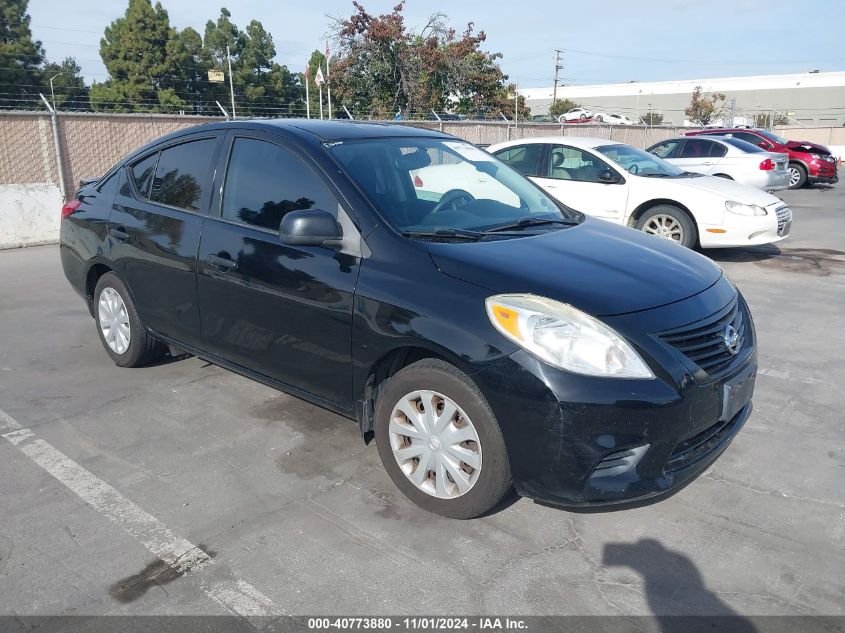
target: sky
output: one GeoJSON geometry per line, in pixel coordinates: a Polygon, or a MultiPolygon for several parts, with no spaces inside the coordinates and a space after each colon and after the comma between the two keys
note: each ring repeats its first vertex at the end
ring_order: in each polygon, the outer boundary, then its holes
{"type": "MultiPolygon", "coordinates": [[[[454,0],[449,3],[408,0],[405,8],[406,24],[417,30],[424,26],[430,14],[441,11],[460,33],[468,21],[487,33],[486,50],[503,53],[502,68],[520,88],[552,86],[555,67],[555,49],[563,49],[561,77],[562,84],[593,84],[632,81],[649,81],[788,73],[819,69],[823,71],[845,70],[845,0],[581,0],[505,2],[501,0],[454,0]]],[[[211,3],[195,0],[162,0],[172,25],[180,29],[190,26],[202,33],[207,19],[216,20],[221,6],[228,6],[233,20],[242,30],[251,19],[258,19],[273,36],[277,52],[276,61],[300,72],[313,49],[323,50],[332,18],[352,15],[352,0],[324,0],[320,2],[295,2],[275,0],[245,0],[211,3]]],[[[33,36],[42,41],[48,60],[57,61],[72,55],[81,66],[87,81],[103,81],[108,77],[99,56],[99,41],[106,25],[123,14],[127,4],[122,0],[30,0],[33,36]]],[[[398,0],[361,0],[368,12],[387,13],[398,0]]]]}

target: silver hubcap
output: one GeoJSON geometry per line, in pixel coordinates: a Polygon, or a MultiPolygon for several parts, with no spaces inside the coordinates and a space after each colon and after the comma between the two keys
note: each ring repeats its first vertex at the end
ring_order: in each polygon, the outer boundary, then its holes
{"type": "Polygon", "coordinates": [[[800,172],[795,167],[789,167],[789,185],[792,187],[796,186],[800,180],[800,172]]]}
{"type": "Polygon", "coordinates": [[[683,242],[684,238],[684,233],[682,225],[672,216],[664,214],[658,214],[649,219],[643,228],[644,232],[678,242],[683,242]]]}
{"type": "Polygon", "coordinates": [[[119,293],[110,287],[105,287],[101,293],[98,305],[99,324],[105,341],[111,350],[118,354],[122,354],[127,351],[130,343],[130,324],[126,306],[119,293]]]}
{"type": "Polygon", "coordinates": [[[477,432],[470,419],[455,402],[440,393],[432,391],[415,391],[403,397],[393,408],[389,426],[390,445],[397,463],[408,479],[418,488],[428,494],[440,498],[455,498],[467,493],[475,484],[479,476],[482,463],[481,447],[477,432]]]}

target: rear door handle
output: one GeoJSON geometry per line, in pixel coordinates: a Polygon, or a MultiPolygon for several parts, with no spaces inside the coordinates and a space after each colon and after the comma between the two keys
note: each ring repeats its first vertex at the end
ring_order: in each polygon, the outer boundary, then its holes
{"type": "Polygon", "coordinates": [[[124,231],[122,226],[121,228],[110,228],[109,233],[112,237],[121,242],[129,240],[130,236],[125,230],[124,231]]]}
{"type": "Polygon", "coordinates": [[[237,262],[231,259],[222,257],[215,255],[210,255],[206,258],[206,262],[223,270],[224,271],[233,270],[237,268],[237,262]]]}

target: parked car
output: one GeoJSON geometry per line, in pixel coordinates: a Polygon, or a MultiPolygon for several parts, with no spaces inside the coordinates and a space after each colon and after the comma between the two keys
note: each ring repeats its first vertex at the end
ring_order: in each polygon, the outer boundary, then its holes
{"type": "Polygon", "coordinates": [[[703,248],[746,246],[776,242],[787,236],[791,230],[792,212],[785,203],[770,194],[726,179],[700,175],[683,170],[643,150],[609,140],[563,136],[520,140],[489,146],[488,151],[530,178],[558,200],[582,212],[675,241],[687,247],[699,246],[703,248]]]}
{"type": "Polygon", "coordinates": [[[690,132],[686,136],[705,135],[732,136],[756,145],[767,151],[785,153],[789,156],[789,189],[796,189],[810,184],[819,183],[835,184],[838,180],[837,165],[836,160],[827,147],[806,141],[791,141],[771,132],[761,129],[721,128],[690,132]]]}
{"type": "Polygon", "coordinates": [[[768,152],[757,146],[737,138],[731,137],[683,137],[671,138],[653,145],[647,151],[672,164],[686,171],[727,178],[760,189],[771,192],[785,189],[789,186],[788,154],[768,152]]]}
{"type": "Polygon", "coordinates": [[[576,107],[563,114],[558,117],[558,123],[574,122],[577,121],[583,122],[593,117],[593,113],[588,109],[581,107],[576,107]]]}
{"type": "MultiPolygon", "coordinates": [[[[746,302],[716,264],[691,250],[569,210],[488,153],[456,138],[429,130],[356,122],[285,120],[221,122],[185,129],[163,137],[126,157],[95,183],[84,186],[62,210],[60,251],[65,275],[87,304],[105,350],[117,366],[134,367],[158,360],[170,345],[356,420],[365,440],[374,436],[383,465],[399,489],[419,506],[449,517],[473,518],[496,506],[513,484],[521,495],[569,506],[611,506],[624,502],[655,500],[674,492],[701,473],[722,453],[749,417],[756,370],[756,337],[746,302]],[[437,199],[417,195],[412,172],[449,164],[453,179],[437,199]],[[477,197],[466,190],[468,175],[495,179],[503,196],[477,197]]],[[[317,446],[311,450],[317,460],[325,458],[317,446]]]]}
{"type": "Polygon", "coordinates": [[[621,125],[634,125],[635,123],[631,119],[624,115],[616,113],[598,113],[592,118],[597,122],[621,125]]]}

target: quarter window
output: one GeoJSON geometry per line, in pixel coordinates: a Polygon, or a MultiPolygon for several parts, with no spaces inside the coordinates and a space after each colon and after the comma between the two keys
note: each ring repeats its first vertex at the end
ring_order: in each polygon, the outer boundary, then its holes
{"type": "Polygon", "coordinates": [[[494,154],[497,158],[525,176],[539,176],[538,171],[540,156],[542,152],[542,144],[536,143],[534,144],[520,145],[504,149],[494,154]]]}
{"type": "Polygon", "coordinates": [[[161,150],[150,197],[152,201],[196,212],[201,209],[204,192],[208,190],[208,172],[216,139],[204,139],[187,142],[161,150]]]}
{"type": "Polygon", "coordinates": [[[233,144],[226,173],[222,209],[222,218],[277,231],[285,214],[293,210],[320,209],[336,215],[338,203],[328,188],[314,171],[289,151],[275,144],[255,139],[237,138],[233,144]]]}
{"type": "Polygon", "coordinates": [[[131,176],[134,184],[141,196],[145,198],[149,198],[150,186],[153,180],[153,176],[158,156],[157,152],[144,158],[140,161],[134,164],[131,169],[131,176]]]}

